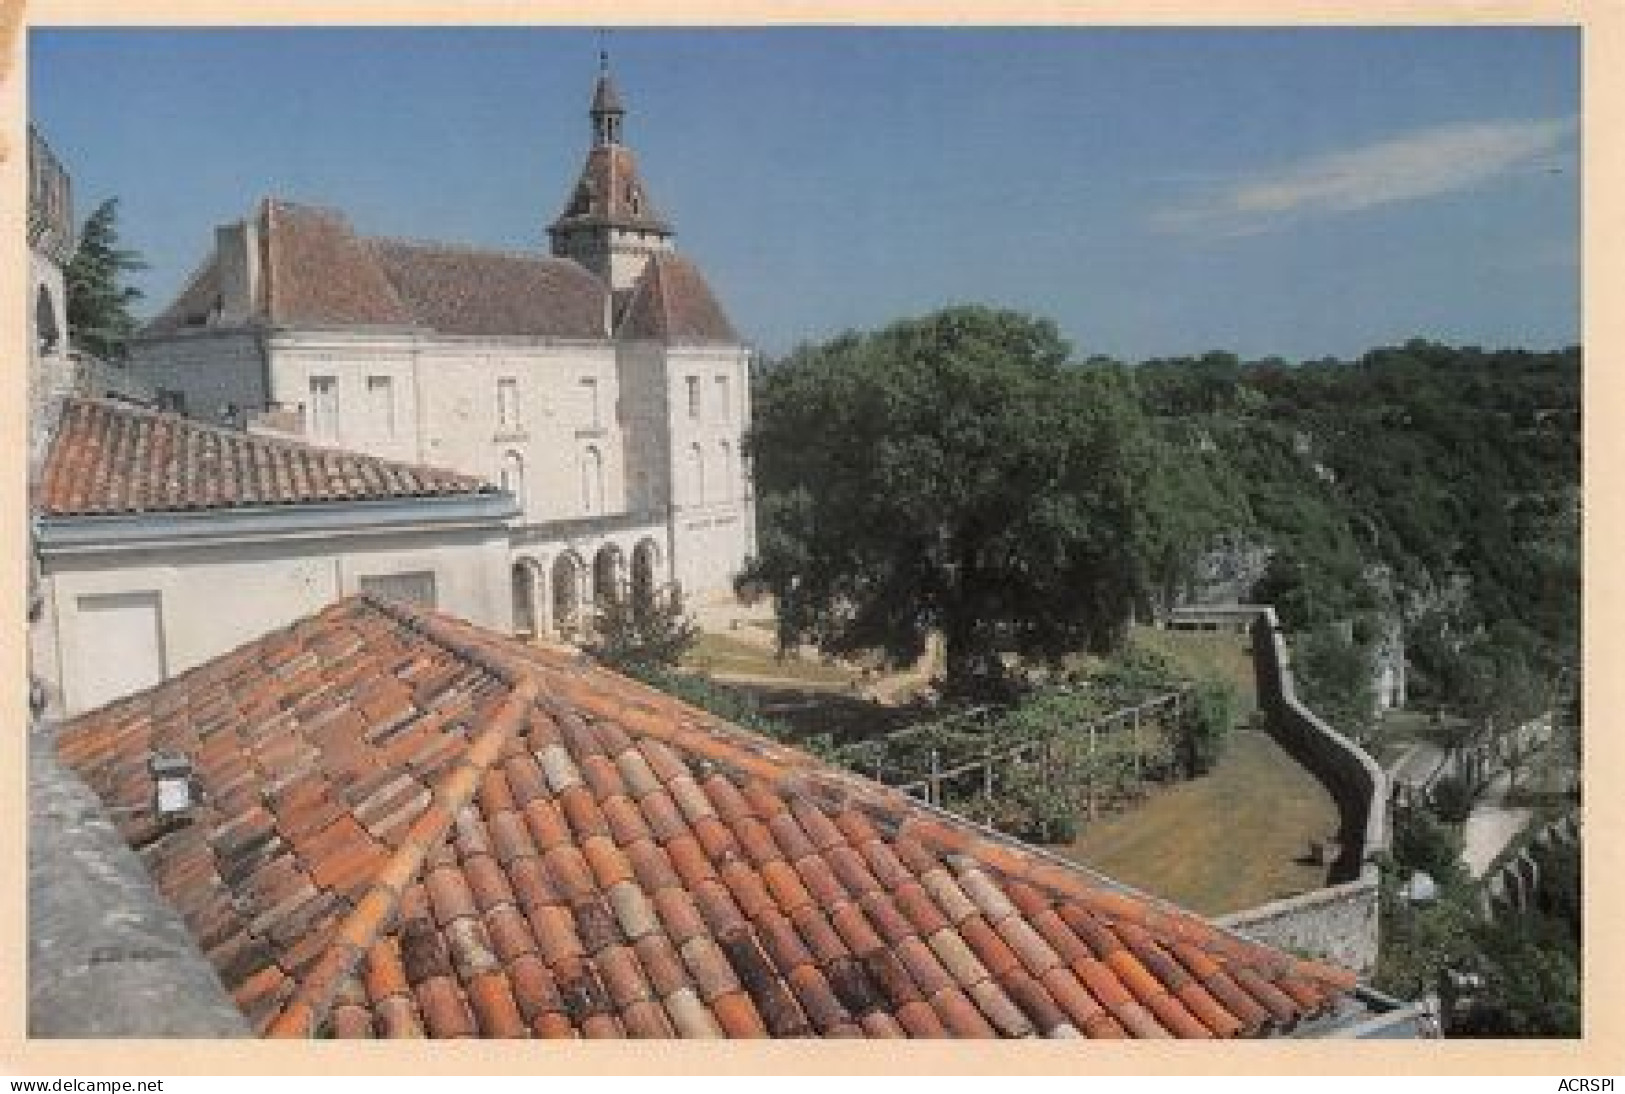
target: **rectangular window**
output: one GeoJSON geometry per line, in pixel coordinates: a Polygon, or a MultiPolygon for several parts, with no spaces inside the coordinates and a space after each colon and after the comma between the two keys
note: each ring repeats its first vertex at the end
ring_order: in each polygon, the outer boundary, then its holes
{"type": "Polygon", "coordinates": [[[510,433],[520,428],[520,413],[516,378],[506,377],[498,379],[497,392],[497,411],[499,432],[510,433]]]}
{"type": "Polygon", "coordinates": [[[728,422],[731,417],[731,405],[729,377],[725,375],[717,375],[714,379],[715,401],[715,410],[716,420],[720,422],[728,422]]]}
{"type": "Polygon", "coordinates": [[[311,376],[309,380],[310,400],[307,422],[311,437],[319,439],[335,439],[338,434],[338,403],[337,378],[333,376],[311,376]]]}
{"type": "Polygon", "coordinates": [[[359,588],[362,593],[400,602],[431,610],[436,608],[436,589],[435,574],[429,571],[363,576],[359,579],[359,588]]]}
{"type": "Polygon", "coordinates": [[[601,425],[601,411],[597,378],[583,377],[580,382],[583,396],[586,421],[591,427],[596,428],[601,425]]]}
{"type": "Polygon", "coordinates": [[[371,416],[380,436],[392,439],[396,433],[396,420],[392,376],[368,376],[367,381],[367,390],[371,416]]]}
{"type": "Polygon", "coordinates": [[[689,376],[685,378],[687,393],[687,403],[688,417],[695,422],[701,418],[701,385],[699,376],[689,376]]]}

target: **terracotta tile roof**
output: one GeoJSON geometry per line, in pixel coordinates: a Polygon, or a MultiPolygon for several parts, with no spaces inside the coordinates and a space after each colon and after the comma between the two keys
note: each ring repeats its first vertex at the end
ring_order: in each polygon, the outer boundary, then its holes
{"type": "Polygon", "coordinates": [[[591,148],[578,181],[567,206],[549,230],[555,234],[575,228],[605,226],[670,235],[672,228],[656,211],[640,178],[634,154],[625,145],[607,144],[591,148]]]}
{"type": "MultiPolygon", "coordinates": [[[[606,338],[607,288],[582,266],[566,259],[432,243],[371,238],[358,235],[339,211],[267,198],[254,213],[262,274],[259,296],[251,312],[256,322],[290,326],[362,326],[427,328],[444,334],[606,338]]],[[[218,257],[210,258],[173,303],[143,328],[143,334],[160,334],[209,325],[220,291],[218,257]]]]}
{"type": "Polygon", "coordinates": [[[372,254],[419,324],[443,333],[465,335],[517,335],[593,339],[606,337],[606,289],[594,275],[572,260],[538,255],[534,256],[456,246],[377,239],[370,241],[372,254]]]}
{"type": "Polygon", "coordinates": [[[59,754],[103,799],[257,1031],[276,1036],[394,1037],[1235,1036],[1280,1031],[1333,1006],[1355,985],[1352,974],[1239,939],[1198,918],[736,727],[572,657],[538,650],[442,616],[355,597],[152,689],[76,719],[59,736],[59,754]],[[164,826],[139,809],[152,793],[146,758],[155,749],[191,757],[202,799],[186,823],[164,826]]]}
{"type": "Polygon", "coordinates": [[[112,401],[77,397],[66,400],[42,470],[36,506],[46,516],[104,515],[494,493],[496,487],[465,475],[205,425],[182,417],[112,401]]]}
{"type": "Polygon", "coordinates": [[[718,342],[737,343],[739,338],[697,267],[684,257],[670,253],[657,253],[651,257],[625,305],[617,332],[623,338],[651,339],[669,342],[718,342]]]}
{"type": "Polygon", "coordinates": [[[263,205],[261,238],[266,256],[265,294],[269,319],[273,324],[335,326],[401,326],[418,321],[376,262],[368,245],[354,233],[343,214],[335,210],[268,200],[263,205]]]}

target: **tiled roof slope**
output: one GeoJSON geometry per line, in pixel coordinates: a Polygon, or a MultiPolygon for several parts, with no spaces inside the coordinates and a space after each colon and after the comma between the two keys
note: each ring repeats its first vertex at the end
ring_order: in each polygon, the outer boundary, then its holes
{"type": "Polygon", "coordinates": [[[603,144],[590,149],[580,177],[567,206],[549,230],[556,233],[580,226],[603,226],[668,235],[672,228],[655,210],[640,179],[635,156],[629,148],[618,144],[603,144]]]}
{"type": "Polygon", "coordinates": [[[261,236],[266,255],[265,294],[269,321],[275,324],[398,326],[412,323],[415,317],[373,258],[370,248],[357,236],[342,213],[334,210],[270,200],[264,203],[261,236]]]}
{"type": "Polygon", "coordinates": [[[967,1036],[1208,1037],[1275,1032],[1331,1007],[1355,984],[1351,974],[1247,942],[1202,920],[748,732],[567,655],[538,650],[445,617],[355,597],[155,688],[79,718],[60,734],[59,753],[103,798],[257,1030],[267,1035],[359,1037],[967,1036]],[[189,823],[166,831],[138,810],[152,792],[145,761],[152,750],[183,753],[193,760],[202,799],[189,823]]]}
{"type": "MultiPolygon", "coordinates": [[[[452,335],[496,335],[577,338],[605,338],[607,288],[587,270],[570,260],[538,254],[533,256],[461,246],[371,238],[358,235],[339,211],[267,198],[255,213],[262,282],[251,313],[256,321],[287,326],[356,326],[421,328],[452,335]]],[[[178,298],[144,328],[143,334],[161,334],[207,326],[220,292],[219,258],[214,256],[197,272],[178,298]]]]}
{"type": "Polygon", "coordinates": [[[626,305],[617,332],[623,338],[650,339],[668,342],[739,342],[737,335],[702,275],[694,264],[677,254],[657,253],[651,256],[626,305]]]}
{"type": "Polygon", "coordinates": [[[45,516],[76,516],[179,511],[493,493],[496,487],[465,475],[201,424],[186,418],[112,401],[78,397],[66,400],[43,467],[35,505],[45,516]]]}
{"type": "Polygon", "coordinates": [[[369,243],[377,262],[406,303],[416,321],[438,332],[462,335],[517,335],[591,339],[606,337],[605,289],[602,283],[581,265],[568,259],[524,255],[457,246],[375,239],[369,243]]]}

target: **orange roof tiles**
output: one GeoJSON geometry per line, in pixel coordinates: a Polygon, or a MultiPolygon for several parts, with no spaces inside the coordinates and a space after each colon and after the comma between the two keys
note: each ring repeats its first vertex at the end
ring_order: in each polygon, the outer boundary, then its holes
{"type": "Polygon", "coordinates": [[[1238,1036],[1282,1030],[1332,1007],[1355,985],[1352,974],[1242,940],[1188,914],[714,718],[597,667],[400,606],[355,597],[152,689],[76,719],[62,731],[58,751],[101,795],[255,1028],[268,1035],[355,1037],[1238,1036]],[[145,761],[153,749],[191,756],[202,799],[187,823],[162,825],[139,810],[152,791],[145,761]]]}
{"type": "Polygon", "coordinates": [[[670,253],[651,254],[647,264],[632,288],[617,328],[618,337],[673,342],[739,342],[738,336],[697,266],[682,256],[670,253]]]}
{"type": "MultiPolygon", "coordinates": [[[[43,467],[37,505],[45,516],[88,516],[496,493],[496,488],[473,477],[207,425],[183,417],[111,401],[77,397],[66,400],[43,467]]],[[[358,714],[371,720],[375,732],[385,732],[391,705],[402,711],[407,705],[403,688],[401,694],[376,696],[358,714]]],[[[318,658],[284,670],[317,672],[318,658]]]]}
{"type": "MultiPolygon", "coordinates": [[[[576,262],[543,254],[514,253],[461,245],[366,237],[355,232],[342,211],[266,197],[251,216],[263,277],[248,310],[249,324],[309,327],[423,328],[450,335],[495,335],[592,339],[606,338],[605,313],[610,291],[598,278],[576,262]]],[[[143,334],[163,334],[207,327],[219,321],[222,280],[218,253],[209,257],[173,302],[143,328],[143,334]]]]}

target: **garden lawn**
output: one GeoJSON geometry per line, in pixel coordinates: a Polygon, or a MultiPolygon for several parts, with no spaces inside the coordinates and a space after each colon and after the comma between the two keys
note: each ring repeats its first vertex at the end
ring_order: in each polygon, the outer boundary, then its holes
{"type": "Polygon", "coordinates": [[[1325,885],[1327,868],[1307,861],[1311,841],[1334,839],[1339,826],[1336,807],[1327,791],[1265,733],[1253,730],[1234,730],[1220,764],[1207,776],[1154,790],[1150,798],[1124,812],[1087,823],[1076,842],[1052,850],[1119,881],[1207,915],[1237,911],[1325,885]]]}
{"type": "Polygon", "coordinates": [[[860,680],[860,673],[852,668],[793,655],[780,659],[773,652],[758,645],[720,634],[707,632],[700,635],[694,646],[681,661],[680,668],[710,674],[789,681],[820,688],[848,688],[860,680]]]}

